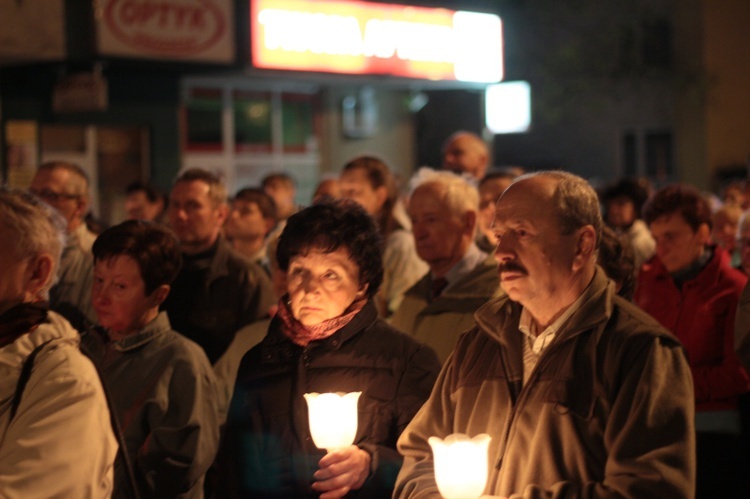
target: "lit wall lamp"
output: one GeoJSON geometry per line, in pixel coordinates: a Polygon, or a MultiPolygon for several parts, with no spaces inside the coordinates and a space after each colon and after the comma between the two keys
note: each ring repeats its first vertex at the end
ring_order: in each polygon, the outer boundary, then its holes
{"type": "Polygon", "coordinates": [[[505,134],[524,133],[529,131],[532,117],[531,106],[531,88],[529,83],[525,81],[510,81],[487,86],[485,92],[485,108],[486,126],[493,134],[505,134]]]}
{"type": "Polygon", "coordinates": [[[438,489],[444,499],[475,499],[482,496],[486,484],[488,473],[488,448],[491,437],[487,434],[480,434],[472,438],[460,433],[448,435],[443,441],[437,437],[430,437],[428,441],[433,451],[435,476],[438,489]]]}
{"type": "Polygon", "coordinates": [[[349,393],[305,393],[304,397],[308,404],[309,420],[311,436],[317,447],[328,451],[349,446],[353,443],[356,436],[358,420],[358,414],[357,407],[358,399],[362,392],[353,392],[349,393]]]}
{"type": "Polygon", "coordinates": [[[429,101],[429,96],[424,92],[418,89],[412,88],[406,101],[408,108],[410,112],[415,113],[419,112],[429,101]]]}

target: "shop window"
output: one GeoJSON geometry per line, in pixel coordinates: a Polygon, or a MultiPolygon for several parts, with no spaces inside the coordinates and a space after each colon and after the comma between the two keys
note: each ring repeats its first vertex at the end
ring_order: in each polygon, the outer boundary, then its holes
{"type": "Polygon", "coordinates": [[[144,126],[96,125],[41,124],[41,155],[40,162],[55,161],[67,161],[79,165],[89,176],[93,215],[106,225],[112,225],[120,222],[126,218],[124,207],[126,186],[133,181],[147,181],[150,168],[149,155],[149,128],[144,126]]]}
{"type": "Polygon", "coordinates": [[[669,181],[674,177],[673,142],[673,135],[671,130],[663,128],[647,128],[649,129],[629,130],[624,131],[622,135],[622,151],[620,172],[626,176],[645,176],[659,183],[669,181]]]}
{"type": "Polygon", "coordinates": [[[316,148],[315,144],[316,140],[316,130],[314,106],[313,96],[301,94],[282,94],[283,147],[285,152],[307,152],[316,148]]]}
{"type": "Polygon", "coordinates": [[[148,157],[149,132],[146,127],[104,126],[98,126],[96,130],[96,139],[97,185],[101,218],[107,225],[126,218],[124,209],[126,193],[124,187],[134,181],[144,181],[148,179],[149,164],[148,157]]]}
{"type": "Polygon", "coordinates": [[[235,148],[237,152],[270,152],[272,148],[272,108],[271,95],[267,93],[256,92],[234,91],[232,103],[234,122],[235,148]]]}
{"type": "Polygon", "coordinates": [[[187,97],[184,108],[185,118],[186,148],[190,151],[222,151],[222,94],[220,89],[191,89],[187,97]]]}
{"type": "Polygon", "coordinates": [[[189,79],[184,82],[183,103],[181,110],[184,145],[182,168],[202,167],[217,172],[225,178],[230,192],[249,185],[257,185],[265,174],[277,171],[289,172],[295,177],[300,202],[308,201],[318,180],[320,157],[318,148],[320,128],[317,89],[299,88],[293,85],[256,85],[199,78],[194,81],[189,79]]]}
{"type": "Polygon", "coordinates": [[[672,136],[671,132],[665,131],[651,132],[645,134],[646,162],[646,172],[649,177],[659,180],[665,180],[670,178],[673,174],[672,147],[672,136]]]}

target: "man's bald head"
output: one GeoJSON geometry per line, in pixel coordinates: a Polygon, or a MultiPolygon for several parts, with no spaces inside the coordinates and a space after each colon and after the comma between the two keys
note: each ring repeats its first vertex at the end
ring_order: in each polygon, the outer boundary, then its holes
{"type": "Polygon", "coordinates": [[[443,168],[447,169],[460,174],[465,173],[470,175],[477,180],[481,179],[484,175],[489,164],[489,152],[485,143],[479,136],[473,133],[465,131],[460,131],[453,134],[445,141],[442,149],[443,157],[443,168]]]}

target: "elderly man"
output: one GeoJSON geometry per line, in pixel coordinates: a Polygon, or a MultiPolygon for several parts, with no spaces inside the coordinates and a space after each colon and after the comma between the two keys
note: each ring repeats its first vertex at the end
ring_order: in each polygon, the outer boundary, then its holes
{"type": "Polygon", "coordinates": [[[474,312],[489,299],[499,293],[496,263],[492,257],[478,249],[474,241],[477,222],[478,200],[477,190],[464,179],[452,173],[422,168],[415,177],[409,207],[417,255],[429,265],[429,272],[408,290],[391,321],[395,327],[414,336],[434,349],[443,363],[453,349],[460,334],[474,325],[474,312]]]}
{"type": "Polygon", "coordinates": [[[97,322],[91,303],[91,286],[93,277],[93,260],[91,249],[96,236],[88,230],[84,221],[89,205],[89,180],[84,170],[77,165],[69,162],[53,161],[40,165],[30,185],[30,191],[56,209],[63,217],[66,223],[66,243],[63,253],[57,282],[50,291],[50,308],[63,315],[78,330],[84,330],[88,324],[97,322]]]}
{"type": "Polygon", "coordinates": [[[105,396],[95,367],[79,352],[79,335],[64,318],[47,308],[47,294],[56,274],[63,248],[65,224],[56,212],[27,193],[0,189],[0,236],[4,242],[0,247],[0,367],[0,433],[0,496],[5,497],[64,497],[109,498],[112,491],[114,462],[117,446],[111,427],[105,396]]]}
{"type": "Polygon", "coordinates": [[[233,250],[220,231],[227,216],[226,190],[220,179],[212,173],[201,169],[189,169],[178,177],[171,191],[168,212],[169,222],[180,242],[183,258],[183,266],[172,285],[172,290],[161,307],[168,312],[173,328],[201,346],[213,364],[224,352],[241,327],[265,316],[274,302],[269,278],[262,269],[233,250]]]}
{"type": "Polygon", "coordinates": [[[738,483],[746,471],[738,462],[744,451],[736,443],[741,430],[738,396],[750,390],[750,380],[734,350],[734,320],[740,295],[748,277],[731,267],[729,255],[720,247],[711,244],[711,212],[708,203],[694,187],[677,184],[658,189],[644,207],[643,215],[656,242],[656,255],[640,268],[634,302],[677,336],[685,347],[694,379],[698,460],[697,497],[736,497],[745,488],[738,483]]]}
{"type": "Polygon", "coordinates": [[[431,396],[401,436],[397,448],[405,456],[394,498],[438,498],[433,459],[427,438],[461,432],[473,436],[487,432],[491,437],[485,494],[502,497],[623,497],[636,498],[693,497],[694,485],[693,391],[689,367],[678,341],[644,312],[616,295],[614,285],[595,264],[602,223],[596,192],[582,178],[563,172],[540,172],[519,177],[497,201],[495,227],[499,242],[496,252],[502,289],[508,294],[490,302],[476,312],[477,326],[462,337],[442,371],[431,396]]]}
{"type": "Polygon", "coordinates": [[[478,135],[467,131],[458,131],[447,138],[442,147],[443,161],[443,168],[459,174],[467,174],[476,181],[482,179],[488,167],[490,158],[489,152],[485,143],[478,135]]]}

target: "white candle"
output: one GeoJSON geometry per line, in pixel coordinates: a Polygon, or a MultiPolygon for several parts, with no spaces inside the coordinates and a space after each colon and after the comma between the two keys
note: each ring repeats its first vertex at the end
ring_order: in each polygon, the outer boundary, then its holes
{"type": "Polygon", "coordinates": [[[325,449],[329,451],[351,445],[356,437],[358,418],[357,405],[358,399],[362,392],[353,392],[349,393],[304,393],[308,406],[310,430],[313,440],[318,448],[325,449]]]}
{"type": "Polygon", "coordinates": [[[478,498],[483,494],[487,479],[488,471],[488,448],[491,437],[486,434],[481,434],[471,438],[464,434],[451,434],[443,440],[437,437],[430,437],[428,441],[433,451],[435,476],[438,488],[444,499],[473,499],[478,498]]]}

